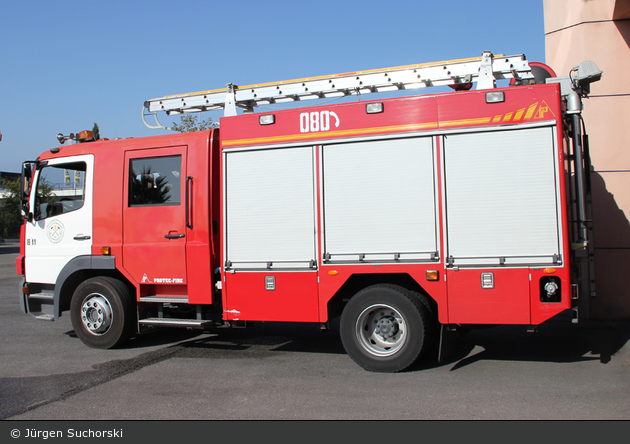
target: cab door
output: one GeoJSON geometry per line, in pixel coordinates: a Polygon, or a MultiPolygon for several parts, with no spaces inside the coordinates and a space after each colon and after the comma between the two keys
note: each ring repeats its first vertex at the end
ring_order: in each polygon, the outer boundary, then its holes
{"type": "Polygon", "coordinates": [[[126,152],[125,158],[125,175],[126,181],[123,214],[123,265],[136,282],[143,284],[155,284],[178,285],[186,284],[186,202],[185,195],[187,150],[184,146],[126,152]]]}
{"type": "Polygon", "coordinates": [[[26,282],[54,284],[60,272],[73,258],[91,254],[92,238],[92,194],[94,157],[90,154],[42,161],[36,175],[30,201],[32,203],[30,221],[26,222],[25,233],[25,253],[26,282]]]}

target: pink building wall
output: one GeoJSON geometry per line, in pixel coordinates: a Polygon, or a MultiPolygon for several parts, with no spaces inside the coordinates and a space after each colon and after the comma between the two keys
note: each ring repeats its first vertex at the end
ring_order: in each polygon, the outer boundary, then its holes
{"type": "Polygon", "coordinates": [[[544,12],[546,43],[546,63],[560,76],[567,76],[571,68],[586,60],[592,60],[603,72],[602,80],[592,84],[590,97],[584,100],[584,119],[589,136],[593,169],[591,175],[593,186],[593,222],[594,226],[597,296],[590,300],[590,319],[609,319],[630,318],[630,0],[544,0],[544,12]]]}

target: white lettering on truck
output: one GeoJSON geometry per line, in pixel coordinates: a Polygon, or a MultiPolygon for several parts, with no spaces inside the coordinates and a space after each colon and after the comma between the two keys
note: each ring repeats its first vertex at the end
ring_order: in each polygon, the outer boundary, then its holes
{"type": "Polygon", "coordinates": [[[340,120],[335,112],[325,111],[300,113],[300,130],[302,133],[328,131],[330,128],[330,120],[332,116],[335,120],[334,126],[339,128],[340,120]]]}

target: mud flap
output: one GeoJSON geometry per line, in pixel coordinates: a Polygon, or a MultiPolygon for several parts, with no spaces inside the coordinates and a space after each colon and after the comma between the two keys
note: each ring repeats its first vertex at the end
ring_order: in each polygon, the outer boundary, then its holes
{"type": "Polygon", "coordinates": [[[446,325],[441,325],[440,334],[440,338],[438,356],[438,362],[441,363],[445,361],[449,356],[453,354],[456,349],[458,341],[460,336],[456,329],[452,326],[446,325]]]}

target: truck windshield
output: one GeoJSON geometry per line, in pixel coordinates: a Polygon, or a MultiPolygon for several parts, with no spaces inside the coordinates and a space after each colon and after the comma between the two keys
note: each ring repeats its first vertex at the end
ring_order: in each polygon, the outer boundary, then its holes
{"type": "Polygon", "coordinates": [[[35,216],[35,220],[40,220],[74,211],[82,207],[84,203],[85,195],[85,177],[86,165],[83,161],[74,163],[50,165],[42,167],[38,177],[36,202],[34,206],[35,216]]]}

